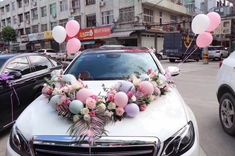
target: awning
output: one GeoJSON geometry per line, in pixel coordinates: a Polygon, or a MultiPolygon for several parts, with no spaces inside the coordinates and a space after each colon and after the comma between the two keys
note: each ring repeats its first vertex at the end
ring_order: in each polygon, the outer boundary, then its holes
{"type": "Polygon", "coordinates": [[[129,37],[131,34],[132,33],[135,31],[126,31],[124,32],[115,32],[111,34],[111,37],[129,37]]]}

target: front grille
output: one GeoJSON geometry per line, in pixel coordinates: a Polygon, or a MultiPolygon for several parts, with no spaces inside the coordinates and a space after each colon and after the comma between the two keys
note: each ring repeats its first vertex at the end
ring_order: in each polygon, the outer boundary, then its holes
{"type": "Polygon", "coordinates": [[[153,156],[157,155],[158,149],[159,151],[159,145],[158,147],[159,142],[157,138],[152,138],[152,140],[145,141],[141,136],[139,140],[135,139],[133,141],[130,137],[124,138],[126,137],[122,137],[120,140],[117,136],[114,140],[107,139],[103,140],[98,140],[94,145],[90,146],[86,143],[84,142],[79,144],[74,141],[71,140],[70,143],[67,139],[66,141],[56,140],[54,141],[50,139],[49,141],[43,140],[34,140],[33,144],[34,150],[36,156],[91,156],[153,156]]]}

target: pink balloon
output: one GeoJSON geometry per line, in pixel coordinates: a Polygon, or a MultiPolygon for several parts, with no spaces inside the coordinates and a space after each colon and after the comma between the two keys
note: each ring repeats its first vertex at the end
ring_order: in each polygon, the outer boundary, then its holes
{"type": "Polygon", "coordinates": [[[125,110],[125,111],[127,115],[128,116],[133,118],[138,115],[138,114],[140,111],[138,105],[134,103],[133,103],[126,105],[125,110]]]}
{"type": "Polygon", "coordinates": [[[79,39],[75,38],[71,38],[73,39],[68,40],[66,50],[67,48],[67,53],[69,54],[73,54],[78,52],[81,47],[81,43],[79,39]]]}
{"type": "Polygon", "coordinates": [[[90,90],[86,88],[83,88],[79,90],[76,95],[76,99],[81,101],[81,102],[85,103],[86,99],[91,96],[95,94],[90,90]]]}
{"type": "Polygon", "coordinates": [[[199,48],[204,48],[208,46],[212,43],[213,39],[212,35],[210,33],[206,32],[203,33],[198,35],[197,40],[196,38],[196,43],[199,48]]]}
{"type": "Polygon", "coordinates": [[[215,12],[211,12],[206,15],[209,17],[210,21],[209,27],[208,27],[207,31],[210,32],[214,31],[220,24],[221,22],[221,18],[219,14],[215,12]]]}
{"type": "Polygon", "coordinates": [[[139,84],[139,88],[142,93],[146,96],[152,95],[154,91],[154,86],[152,85],[153,84],[148,81],[143,81],[139,84]]]}
{"type": "Polygon", "coordinates": [[[66,30],[67,34],[69,37],[73,37],[78,34],[78,33],[80,29],[80,24],[75,20],[71,20],[67,22],[66,26],[66,30]]]}
{"type": "Polygon", "coordinates": [[[118,106],[123,108],[127,105],[128,101],[128,97],[126,93],[123,92],[119,92],[115,94],[114,99],[114,103],[118,106]]]}

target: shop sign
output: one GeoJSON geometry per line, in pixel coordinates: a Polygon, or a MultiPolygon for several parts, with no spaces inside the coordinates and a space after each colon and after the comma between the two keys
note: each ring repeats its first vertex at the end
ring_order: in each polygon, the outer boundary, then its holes
{"type": "Polygon", "coordinates": [[[29,41],[36,41],[37,39],[37,34],[35,33],[31,34],[28,34],[29,41]]]}
{"type": "Polygon", "coordinates": [[[94,38],[94,32],[92,28],[87,28],[89,29],[81,29],[78,35],[78,37],[81,41],[86,40],[93,40],[94,38]]]}
{"type": "Polygon", "coordinates": [[[100,27],[98,28],[94,28],[94,38],[96,39],[109,38],[111,34],[111,27],[100,27]]]}
{"type": "Polygon", "coordinates": [[[37,33],[37,40],[44,40],[44,33],[43,32],[41,33],[37,33]]]}
{"type": "Polygon", "coordinates": [[[52,32],[53,31],[45,31],[44,34],[44,39],[53,39],[52,32]]]}
{"type": "Polygon", "coordinates": [[[28,42],[29,40],[28,35],[21,35],[20,39],[21,37],[21,42],[28,42]]]}

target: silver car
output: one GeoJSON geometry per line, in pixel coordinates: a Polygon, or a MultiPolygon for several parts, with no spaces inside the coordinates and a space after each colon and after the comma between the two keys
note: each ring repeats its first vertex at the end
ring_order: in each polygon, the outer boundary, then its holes
{"type": "Polygon", "coordinates": [[[228,50],[225,50],[227,49],[221,46],[210,46],[209,48],[208,46],[208,51],[209,57],[210,59],[214,59],[215,61],[215,59],[220,60],[223,58],[224,58],[228,57],[229,53],[228,50]]]}

